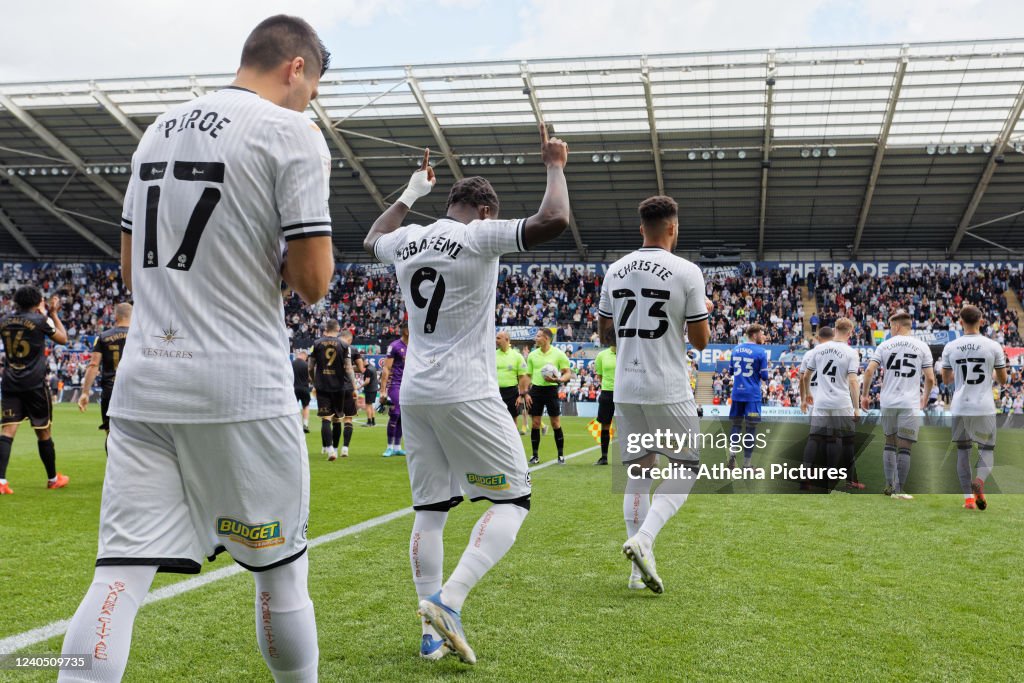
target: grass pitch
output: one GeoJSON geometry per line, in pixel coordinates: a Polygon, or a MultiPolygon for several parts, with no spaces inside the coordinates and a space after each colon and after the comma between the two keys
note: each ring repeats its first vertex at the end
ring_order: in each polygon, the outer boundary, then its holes
{"type": "MultiPolygon", "coordinates": [[[[1021,626],[1024,622],[1019,583],[1024,495],[995,494],[983,514],[961,510],[959,495],[924,495],[904,504],[875,493],[818,495],[694,495],[663,531],[655,548],[666,594],[628,591],[629,564],[619,552],[624,536],[620,495],[613,492],[610,469],[591,466],[598,453],[584,418],[565,419],[566,453],[595,448],[564,465],[535,472],[533,508],[512,551],[472,592],[462,616],[480,663],[468,668],[451,657],[433,664],[417,659],[419,628],[407,554],[411,515],[311,549],[311,589],[318,620],[322,681],[420,680],[1010,680],[1021,676],[1021,626]]],[[[32,434],[25,426],[18,434],[8,475],[16,495],[0,497],[0,639],[71,616],[91,579],[104,462],[103,437],[94,405],[85,416],[68,406],[57,407],[54,431],[59,469],[72,477],[68,489],[48,492],[32,434]]],[[[136,623],[127,681],[271,681],[256,648],[252,580],[244,573],[142,608],[136,623]]],[[[309,435],[312,475],[311,538],[409,506],[409,487],[403,458],[380,458],[385,445],[384,421],[376,428],[356,428],[350,458],[327,464],[319,455],[319,433],[309,435]]],[[[446,575],[453,568],[484,503],[460,506],[451,513],[446,531],[446,575]]],[[[54,673],[0,671],[0,681],[54,680],[54,673]]],[[[61,637],[26,649],[31,654],[59,653],[61,637]]],[[[881,441],[869,442],[861,467],[880,459],[881,441]]],[[[542,462],[555,457],[550,433],[542,443],[542,462]]],[[[159,573],[154,588],[187,578],[159,573]]],[[[230,565],[224,554],[203,572],[230,565]]],[[[721,461],[723,454],[709,452],[706,462],[721,461]]]]}

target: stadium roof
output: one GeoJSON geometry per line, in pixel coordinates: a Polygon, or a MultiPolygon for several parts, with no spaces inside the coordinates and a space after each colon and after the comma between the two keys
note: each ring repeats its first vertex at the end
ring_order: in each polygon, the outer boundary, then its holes
{"type": "MultiPolygon", "coordinates": [[[[396,199],[426,145],[432,148],[439,180],[438,192],[415,205],[422,218],[442,215],[447,185],[460,176],[482,174],[496,185],[505,217],[529,214],[539,202],[545,184],[536,141],[538,117],[570,144],[569,182],[576,225],[553,246],[575,257],[585,250],[591,258],[626,250],[635,244],[636,204],[658,191],[674,196],[681,205],[681,249],[692,251],[716,243],[741,246],[749,256],[814,249],[849,255],[893,249],[938,252],[1024,247],[1024,38],[906,45],[871,45],[331,69],[322,80],[319,99],[307,113],[323,126],[334,157],[331,204],[339,257],[362,257],[361,239],[383,207],[396,199]]],[[[231,74],[0,85],[0,253],[7,258],[110,258],[118,249],[120,208],[132,154],[142,130],[169,107],[230,83],[231,74]]]]}

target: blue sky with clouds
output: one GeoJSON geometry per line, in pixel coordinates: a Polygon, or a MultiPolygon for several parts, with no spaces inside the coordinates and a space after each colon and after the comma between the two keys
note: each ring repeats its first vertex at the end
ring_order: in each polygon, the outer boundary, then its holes
{"type": "Polygon", "coordinates": [[[239,49],[248,31],[263,17],[283,11],[306,17],[321,33],[340,66],[365,66],[483,60],[775,47],[1009,37],[1024,35],[1024,2],[1004,0],[718,0],[293,0],[287,4],[274,0],[179,0],[173,4],[130,0],[51,0],[33,3],[5,2],[0,29],[0,82],[230,72],[236,67],[239,49]]]}

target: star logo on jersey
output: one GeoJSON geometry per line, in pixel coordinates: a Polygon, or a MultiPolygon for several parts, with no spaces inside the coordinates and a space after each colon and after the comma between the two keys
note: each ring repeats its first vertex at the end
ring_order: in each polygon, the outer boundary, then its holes
{"type": "Polygon", "coordinates": [[[635,359],[634,360],[631,364],[635,367],[639,365],[640,364],[639,360],[635,359]]]}
{"type": "Polygon", "coordinates": [[[158,339],[163,343],[169,345],[173,345],[175,341],[185,338],[178,336],[178,330],[170,326],[163,329],[161,335],[154,335],[154,338],[158,339]]]}

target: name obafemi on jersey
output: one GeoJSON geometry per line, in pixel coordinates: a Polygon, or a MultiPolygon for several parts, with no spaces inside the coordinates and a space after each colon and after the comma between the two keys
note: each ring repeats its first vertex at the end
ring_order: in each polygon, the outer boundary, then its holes
{"type": "Polygon", "coordinates": [[[494,361],[495,307],[499,257],[503,254],[525,250],[524,238],[525,220],[478,220],[465,224],[446,217],[430,225],[407,225],[380,237],[374,244],[374,254],[384,264],[394,264],[409,316],[409,341],[400,393],[401,404],[408,405],[464,402],[499,396],[496,365],[494,361]]]}
{"type": "Polygon", "coordinates": [[[691,262],[660,248],[641,248],[615,262],[608,268],[601,291],[599,315],[612,319],[617,340],[617,361],[615,373],[615,403],[652,404],[672,404],[692,400],[693,396],[688,377],[689,362],[685,344],[686,324],[708,319],[704,278],[699,268],[691,262]]]}
{"type": "Polygon", "coordinates": [[[109,414],[121,418],[158,423],[203,423],[254,420],[293,414],[295,406],[282,302],[280,273],[288,240],[331,234],[328,195],[330,155],[319,127],[304,115],[278,106],[247,90],[232,86],[170,109],[147,129],[132,160],[132,173],[125,199],[122,229],[132,235],[133,318],[118,373],[109,414]]]}

